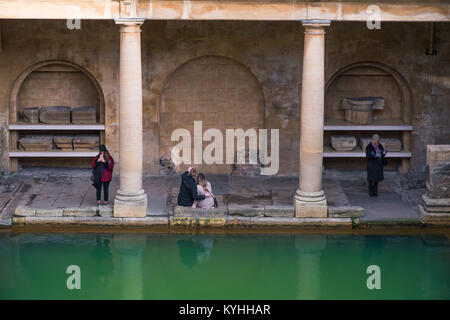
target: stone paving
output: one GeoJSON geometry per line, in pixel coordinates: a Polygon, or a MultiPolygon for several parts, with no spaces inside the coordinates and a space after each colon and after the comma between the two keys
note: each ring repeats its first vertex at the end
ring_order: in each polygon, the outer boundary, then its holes
{"type": "MultiPolygon", "coordinates": [[[[0,223],[9,225],[15,212],[26,211],[22,215],[27,216],[26,210],[34,210],[30,215],[35,217],[29,220],[39,222],[50,216],[71,216],[84,217],[84,221],[95,221],[93,215],[112,216],[112,205],[118,185],[118,177],[114,177],[110,187],[110,205],[97,208],[94,189],[89,180],[90,170],[74,169],[54,169],[28,168],[19,173],[1,178],[0,203],[1,216],[0,223]]],[[[357,215],[365,213],[360,221],[388,221],[393,220],[420,221],[418,206],[422,195],[425,191],[425,183],[423,177],[409,177],[393,173],[386,173],[386,179],[379,185],[379,197],[369,197],[364,172],[345,173],[333,172],[325,172],[323,186],[328,201],[330,217],[349,217],[344,214],[352,209],[357,215]]],[[[238,176],[209,176],[214,194],[219,196],[222,208],[226,207],[228,216],[235,216],[234,223],[248,223],[238,217],[264,217],[269,224],[270,217],[283,217],[287,219],[294,218],[293,198],[298,185],[298,177],[238,176]]],[[[145,176],[142,183],[148,195],[148,217],[158,217],[178,216],[174,212],[176,196],[180,181],[180,176],[145,176]]],[[[184,208],[184,212],[189,212],[190,208],[184,208]]]]}

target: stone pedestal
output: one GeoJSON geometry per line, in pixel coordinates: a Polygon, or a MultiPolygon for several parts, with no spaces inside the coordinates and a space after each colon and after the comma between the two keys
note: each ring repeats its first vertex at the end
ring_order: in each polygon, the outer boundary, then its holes
{"type": "Polygon", "coordinates": [[[145,21],[142,19],[128,18],[126,19],[117,19],[116,23],[120,25],[120,72],[119,127],[120,131],[119,136],[120,144],[119,149],[120,187],[117,193],[114,204],[114,217],[146,217],[147,197],[142,187],[143,146],[142,123],[142,79],[141,62],[140,25],[145,21]]]}
{"type": "Polygon", "coordinates": [[[301,22],[305,28],[301,101],[300,147],[300,175],[299,188],[295,196],[296,217],[327,217],[327,205],[324,193],[322,189],[323,140],[324,112],[324,27],[330,25],[330,21],[326,20],[305,20],[301,22]]]}
{"type": "Polygon", "coordinates": [[[424,202],[422,206],[420,207],[423,220],[428,223],[445,224],[450,224],[450,145],[427,145],[427,155],[428,177],[426,185],[426,193],[422,197],[424,202]]]}

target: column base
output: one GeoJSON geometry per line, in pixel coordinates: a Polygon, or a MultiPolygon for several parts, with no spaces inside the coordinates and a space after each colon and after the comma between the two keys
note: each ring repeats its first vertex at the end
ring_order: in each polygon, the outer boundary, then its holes
{"type": "Polygon", "coordinates": [[[328,208],[324,192],[322,190],[318,192],[305,192],[297,190],[294,200],[295,212],[295,217],[304,218],[325,218],[329,216],[327,210],[328,208]]]}
{"type": "Polygon", "coordinates": [[[140,190],[139,192],[135,193],[125,192],[118,189],[114,203],[114,217],[146,217],[147,213],[147,196],[144,192],[144,190],[140,190]]]}

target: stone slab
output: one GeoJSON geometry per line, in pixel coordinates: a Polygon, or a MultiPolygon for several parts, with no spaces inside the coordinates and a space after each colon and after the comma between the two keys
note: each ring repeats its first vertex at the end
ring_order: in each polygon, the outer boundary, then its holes
{"type": "Polygon", "coordinates": [[[113,218],[105,217],[74,217],[75,221],[76,224],[81,225],[85,225],[106,226],[118,226],[122,223],[122,218],[118,218],[114,217],[113,218]]]}
{"type": "Polygon", "coordinates": [[[296,202],[295,203],[295,217],[298,218],[326,218],[328,215],[328,209],[327,205],[320,205],[296,202]]]}
{"type": "Polygon", "coordinates": [[[37,208],[39,209],[36,209],[36,217],[61,217],[63,212],[63,210],[61,209],[41,208],[37,208]]]}
{"type": "Polygon", "coordinates": [[[295,209],[293,205],[277,205],[273,204],[275,205],[265,205],[264,210],[264,216],[269,217],[294,217],[295,213],[295,209]]]}
{"type": "Polygon", "coordinates": [[[118,218],[120,217],[133,218],[131,217],[140,218],[146,217],[147,213],[147,206],[125,205],[119,204],[115,204],[113,209],[114,217],[118,218]]]}
{"type": "Polygon", "coordinates": [[[169,217],[164,217],[159,216],[155,217],[135,218],[122,218],[121,224],[122,226],[137,227],[168,227],[169,225],[169,217]]]}
{"type": "Polygon", "coordinates": [[[263,216],[264,214],[264,206],[262,205],[252,205],[236,204],[230,203],[228,206],[228,215],[246,216],[248,217],[259,216],[263,216]]]}
{"type": "Polygon", "coordinates": [[[90,216],[95,216],[97,213],[97,207],[75,207],[73,208],[65,208],[61,210],[63,211],[62,215],[65,216],[83,217],[90,216]]]}
{"type": "Polygon", "coordinates": [[[18,216],[35,216],[36,214],[36,209],[35,209],[25,206],[20,205],[16,207],[15,211],[15,215],[18,216]]]}
{"type": "Polygon", "coordinates": [[[236,216],[230,217],[229,215],[227,222],[227,226],[231,226],[252,227],[296,227],[311,228],[318,227],[316,228],[333,227],[339,227],[352,228],[352,222],[350,218],[290,218],[268,217],[242,217],[236,216]]]}
{"type": "Polygon", "coordinates": [[[181,217],[221,217],[225,216],[226,212],[226,208],[210,208],[212,209],[196,208],[194,209],[190,207],[180,206],[175,206],[174,209],[174,216],[181,217]]]}
{"type": "Polygon", "coordinates": [[[341,206],[337,207],[329,206],[328,209],[328,216],[331,218],[347,217],[349,218],[356,217],[360,217],[364,216],[364,208],[357,206],[341,206]]]}

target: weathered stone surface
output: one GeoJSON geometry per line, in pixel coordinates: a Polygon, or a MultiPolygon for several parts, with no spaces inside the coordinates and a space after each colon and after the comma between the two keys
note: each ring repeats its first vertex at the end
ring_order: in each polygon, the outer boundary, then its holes
{"type": "Polygon", "coordinates": [[[105,217],[112,217],[113,215],[113,206],[111,205],[101,205],[99,211],[100,216],[105,217]]]}
{"type": "MultiPolygon", "coordinates": [[[[381,98],[364,97],[366,98],[346,98],[342,100],[342,107],[345,111],[345,120],[351,123],[360,125],[369,124],[372,122],[372,114],[374,107],[376,99],[383,99],[381,98]]],[[[383,103],[377,102],[377,106],[382,108],[383,103]]]]}
{"type": "Polygon", "coordinates": [[[39,118],[40,122],[50,124],[70,124],[70,116],[71,108],[67,106],[53,106],[49,107],[41,107],[39,113],[39,118]]]}
{"type": "Polygon", "coordinates": [[[72,118],[72,123],[75,124],[95,124],[96,122],[96,108],[91,106],[82,106],[84,107],[80,107],[72,108],[71,114],[72,118]]]}
{"type": "Polygon", "coordinates": [[[61,217],[62,215],[63,210],[62,209],[58,209],[48,208],[42,209],[38,208],[37,210],[36,208],[36,217],[61,217]]]}
{"type": "Polygon", "coordinates": [[[69,151],[73,150],[73,135],[64,135],[58,136],[60,135],[57,135],[53,136],[53,141],[55,142],[55,146],[58,148],[62,149],[64,151],[69,151]]]}
{"type": "Polygon", "coordinates": [[[293,205],[265,205],[264,208],[264,216],[269,217],[294,217],[295,211],[295,209],[293,205]]]}
{"type": "Polygon", "coordinates": [[[334,135],[336,136],[331,136],[331,145],[335,150],[340,151],[350,151],[354,149],[356,147],[357,143],[356,138],[355,136],[347,135],[334,135]]]}
{"type": "Polygon", "coordinates": [[[179,206],[175,206],[174,209],[174,216],[183,217],[183,216],[188,217],[223,217],[226,213],[226,209],[225,207],[217,208],[206,209],[202,208],[196,208],[194,209],[190,207],[179,206]]]}
{"type": "Polygon", "coordinates": [[[108,217],[74,217],[75,221],[76,224],[83,225],[89,225],[108,226],[119,226],[122,222],[122,218],[108,217]]]}
{"type": "MultiPolygon", "coordinates": [[[[382,138],[381,137],[380,142],[383,146],[387,152],[398,152],[402,150],[402,144],[400,140],[401,139],[387,138],[382,138]]],[[[360,141],[360,146],[363,151],[365,151],[365,149],[370,142],[371,142],[371,138],[369,137],[365,137],[367,138],[361,138],[360,141]]]]}
{"type": "Polygon", "coordinates": [[[226,224],[226,218],[224,217],[199,217],[198,219],[198,223],[199,227],[204,227],[209,228],[207,227],[213,228],[217,228],[224,227],[226,224]]]}
{"type": "Polygon", "coordinates": [[[254,216],[260,216],[264,215],[264,206],[262,205],[252,205],[238,204],[230,203],[228,206],[228,215],[234,215],[251,217],[254,216]]]}
{"type": "Polygon", "coordinates": [[[449,199],[448,205],[450,205],[450,145],[427,145],[427,154],[428,176],[426,187],[427,187],[427,194],[429,198],[434,199],[449,199]]]}
{"type": "Polygon", "coordinates": [[[39,121],[39,107],[30,107],[28,108],[24,108],[22,111],[23,119],[25,122],[32,123],[38,123],[39,121]]]}
{"type": "Polygon", "coordinates": [[[227,224],[229,226],[256,227],[306,227],[304,228],[316,227],[320,228],[325,227],[341,227],[352,228],[352,222],[350,218],[286,218],[264,217],[265,218],[257,217],[244,217],[234,216],[232,217],[228,217],[227,224]]]}
{"type": "Polygon", "coordinates": [[[50,217],[25,217],[24,216],[23,221],[16,220],[13,224],[35,225],[40,225],[44,226],[45,225],[72,225],[76,222],[74,217],[52,217],[48,216],[50,217]]]}
{"type": "Polygon", "coordinates": [[[328,216],[331,218],[347,217],[349,218],[356,217],[360,217],[364,216],[364,208],[356,206],[345,206],[337,207],[329,206],[328,209],[328,216]]]}
{"type": "Polygon", "coordinates": [[[53,139],[51,135],[47,135],[41,134],[40,135],[36,134],[37,135],[26,135],[18,140],[18,145],[20,150],[21,149],[27,151],[48,151],[52,149],[53,145],[53,139]]]}
{"type": "Polygon", "coordinates": [[[20,205],[16,207],[15,211],[15,215],[18,216],[35,216],[36,214],[36,209],[25,206],[20,205]]]}
{"type": "Polygon", "coordinates": [[[73,208],[66,208],[62,209],[63,213],[61,214],[64,216],[85,217],[90,216],[95,216],[97,211],[97,207],[75,207],[73,208]]]}
{"type": "Polygon", "coordinates": [[[99,135],[98,135],[77,134],[79,135],[74,136],[73,139],[73,147],[75,150],[82,151],[87,151],[98,150],[100,140],[99,135]]]}
{"type": "Polygon", "coordinates": [[[9,218],[5,219],[0,219],[0,227],[10,227],[12,224],[12,218],[9,218]]]}
{"type": "Polygon", "coordinates": [[[167,217],[155,216],[151,217],[139,218],[122,218],[121,224],[122,226],[139,227],[168,227],[169,225],[169,218],[167,217]]]}
{"type": "Polygon", "coordinates": [[[180,217],[170,216],[169,219],[169,223],[170,227],[198,227],[198,219],[194,217],[180,217]]]}

